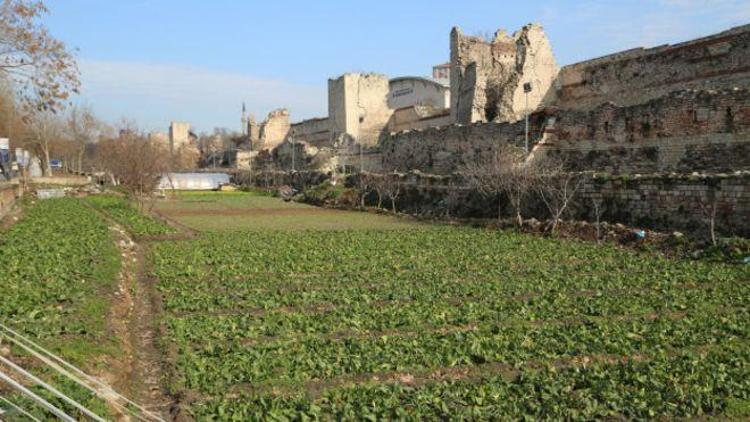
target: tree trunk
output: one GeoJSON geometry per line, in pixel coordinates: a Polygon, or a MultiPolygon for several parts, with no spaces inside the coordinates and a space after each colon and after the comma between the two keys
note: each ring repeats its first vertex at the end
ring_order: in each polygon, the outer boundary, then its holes
{"type": "Polygon", "coordinates": [[[44,160],[44,164],[43,168],[44,170],[43,174],[46,176],[52,176],[52,171],[50,161],[50,154],[48,146],[43,148],[44,160]]]}
{"type": "Polygon", "coordinates": [[[85,154],[85,145],[80,148],[78,156],[77,170],[78,174],[81,174],[82,172],[82,161],[85,154]]]}

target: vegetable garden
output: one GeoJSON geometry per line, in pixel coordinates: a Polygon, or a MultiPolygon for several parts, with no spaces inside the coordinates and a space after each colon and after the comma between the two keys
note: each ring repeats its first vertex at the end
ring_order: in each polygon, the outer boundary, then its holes
{"type": "MultiPolygon", "coordinates": [[[[138,289],[153,281],[159,295],[160,344],[167,367],[167,387],[180,406],[197,420],[310,419],[637,419],[693,417],[747,418],[750,412],[750,266],[675,259],[582,242],[479,229],[417,224],[373,215],[338,212],[317,226],[312,211],[265,197],[238,194],[192,194],[160,204],[162,212],[210,218],[211,209],[220,209],[225,218],[219,226],[193,221],[197,236],[146,243],[146,272],[138,289]],[[288,227],[284,222],[304,214],[305,225],[288,227]],[[246,211],[243,222],[233,231],[230,221],[246,211]]],[[[0,317],[76,363],[85,365],[103,355],[116,355],[115,340],[107,338],[108,297],[120,268],[119,254],[104,220],[90,205],[141,237],[154,239],[175,229],[130,207],[124,199],[109,196],[41,201],[27,208],[25,218],[0,236],[0,268],[3,272],[3,296],[0,317]]],[[[64,382],[64,391],[105,414],[103,404],[64,382]]]]}
{"type": "Polygon", "coordinates": [[[88,204],[103,212],[128,230],[132,235],[141,237],[146,236],[154,236],[173,233],[177,230],[149,215],[138,211],[126,198],[112,195],[96,195],[94,196],[88,196],[85,200],[88,204]]]}
{"type": "MultiPolygon", "coordinates": [[[[117,356],[117,342],[108,335],[106,318],[109,307],[109,298],[116,288],[116,277],[120,267],[120,257],[106,224],[97,214],[74,198],[41,200],[36,204],[27,204],[24,218],[9,230],[0,234],[0,278],[2,286],[2,299],[0,303],[0,322],[15,328],[78,365],[94,370],[102,355],[117,356]]],[[[48,380],[52,379],[62,391],[103,414],[107,414],[107,409],[101,401],[92,397],[87,391],[45,369],[35,368],[34,372],[48,380]]],[[[75,415],[76,411],[55,397],[44,395],[55,405],[75,415]]],[[[22,350],[13,348],[6,351],[26,362],[33,362],[22,350]]],[[[35,406],[19,397],[10,397],[30,409],[35,406]]],[[[46,391],[35,389],[40,395],[46,391]]]]}
{"type": "Polygon", "coordinates": [[[701,415],[747,416],[750,405],[750,272],[749,267],[673,259],[586,243],[467,228],[413,226],[399,230],[259,230],[203,234],[194,240],[157,242],[150,249],[151,273],[163,298],[164,350],[170,361],[169,388],[196,419],[313,418],[386,418],[559,419],[685,417],[701,415]]]}

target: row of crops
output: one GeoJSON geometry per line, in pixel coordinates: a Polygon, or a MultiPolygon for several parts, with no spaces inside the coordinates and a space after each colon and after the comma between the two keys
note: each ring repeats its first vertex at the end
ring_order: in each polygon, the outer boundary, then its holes
{"type": "Polygon", "coordinates": [[[151,268],[164,300],[165,348],[171,360],[170,388],[177,396],[193,398],[186,404],[196,418],[246,419],[275,417],[372,418],[639,418],[708,415],[740,416],[750,408],[750,271],[748,267],[675,260],[589,244],[473,229],[426,227],[400,231],[324,231],[205,234],[190,242],[161,242],[151,247],[151,268]]]}
{"type": "Polygon", "coordinates": [[[102,211],[135,236],[156,236],[177,232],[174,228],[155,218],[137,209],[124,197],[112,195],[93,195],[85,198],[86,202],[97,209],[102,211]]]}
{"type": "MultiPolygon", "coordinates": [[[[102,354],[115,355],[117,351],[114,339],[109,338],[106,320],[109,309],[109,298],[116,288],[116,278],[120,268],[120,257],[106,224],[95,212],[75,198],[41,200],[24,208],[24,217],[7,231],[0,234],[0,277],[2,288],[0,304],[0,321],[30,337],[75,363],[94,371],[94,364],[102,354]]],[[[89,394],[71,383],[57,378],[42,367],[33,369],[37,374],[52,382],[75,399],[102,413],[107,412],[102,402],[92,399],[89,394]]],[[[56,405],[75,414],[67,405],[42,390],[36,390],[56,405]]],[[[35,362],[14,348],[10,353],[25,364],[35,362]]],[[[13,400],[28,408],[35,406],[14,396],[13,400]]]]}

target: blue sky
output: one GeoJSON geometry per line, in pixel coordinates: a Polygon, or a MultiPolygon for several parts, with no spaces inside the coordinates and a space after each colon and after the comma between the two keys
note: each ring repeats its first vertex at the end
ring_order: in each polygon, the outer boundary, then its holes
{"type": "Polygon", "coordinates": [[[219,126],[239,130],[239,111],[243,100],[259,121],[273,108],[288,107],[294,121],[327,114],[326,79],[351,71],[374,71],[392,76],[429,74],[432,65],[449,59],[449,30],[457,24],[467,35],[504,28],[512,32],[530,21],[544,25],[559,64],[563,65],[629,48],[674,43],[750,23],[750,0],[645,0],[441,1],[374,0],[362,1],[119,0],[47,0],[51,13],[45,21],[54,35],[77,49],[84,90],[76,101],[89,105],[104,119],[114,124],[122,118],[134,119],[142,128],[166,130],[169,120],[190,121],[199,132],[219,126]]]}

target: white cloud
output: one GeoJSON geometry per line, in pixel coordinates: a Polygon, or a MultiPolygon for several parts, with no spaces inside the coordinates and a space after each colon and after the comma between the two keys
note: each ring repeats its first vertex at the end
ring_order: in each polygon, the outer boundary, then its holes
{"type": "Polygon", "coordinates": [[[281,107],[289,108],[293,119],[298,120],[327,114],[327,94],[325,81],[321,81],[320,86],[300,85],[277,80],[260,79],[245,75],[202,68],[148,63],[81,60],[79,64],[81,69],[83,89],[81,99],[92,106],[105,119],[115,122],[122,117],[136,120],[143,128],[165,130],[170,120],[188,121],[199,130],[209,130],[217,125],[238,130],[240,108],[243,101],[247,102],[248,112],[254,113],[257,120],[262,120],[268,111],[281,107]]]}

